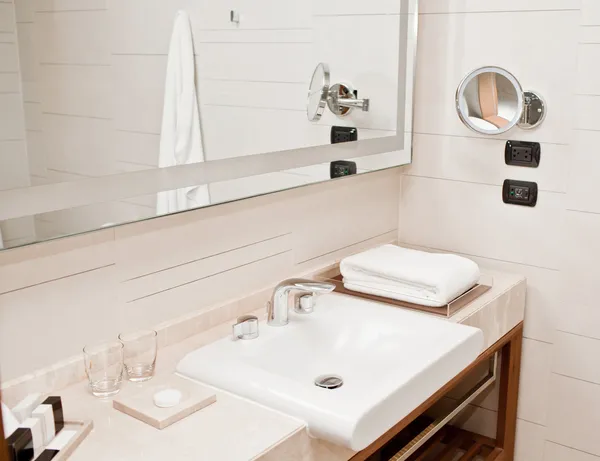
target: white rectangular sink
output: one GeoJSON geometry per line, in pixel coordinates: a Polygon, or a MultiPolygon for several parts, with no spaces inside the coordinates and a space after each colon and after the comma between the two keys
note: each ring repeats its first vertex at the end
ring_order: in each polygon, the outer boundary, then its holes
{"type": "Polygon", "coordinates": [[[291,313],[288,326],[275,327],[260,323],[260,338],[246,341],[227,338],[208,345],[188,354],[177,366],[177,373],[247,398],[305,421],[310,434],[357,451],[365,448],[412,411],[476,359],[483,349],[483,333],[478,329],[461,325],[428,315],[338,294],[321,295],[313,313],[306,315],[291,313]],[[343,385],[335,390],[315,386],[315,379],[323,375],[337,375],[343,379],[343,385]]]}

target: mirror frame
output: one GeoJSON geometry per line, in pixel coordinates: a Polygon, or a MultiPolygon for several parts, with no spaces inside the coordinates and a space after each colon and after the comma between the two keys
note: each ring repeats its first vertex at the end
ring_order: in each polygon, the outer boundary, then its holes
{"type": "Polygon", "coordinates": [[[524,91],[518,79],[511,73],[505,69],[497,66],[484,66],[471,72],[464,77],[457,88],[455,98],[455,105],[457,113],[460,119],[465,126],[478,134],[491,135],[499,135],[507,132],[518,125],[523,113],[524,105],[524,91]],[[495,73],[503,76],[512,83],[517,92],[517,114],[506,127],[495,129],[497,130],[486,130],[477,126],[465,115],[465,111],[461,103],[464,92],[473,79],[485,73],[495,73]]]}

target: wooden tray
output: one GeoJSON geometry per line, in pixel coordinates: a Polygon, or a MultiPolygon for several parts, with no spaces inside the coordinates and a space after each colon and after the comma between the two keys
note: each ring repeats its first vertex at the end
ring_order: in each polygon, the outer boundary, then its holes
{"type": "Polygon", "coordinates": [[[491,289],[491,285],[485,284],[478,284],[446,305],[439,307],[431,307],[374,295],[372,295],[346,289],[343,284],[343,276],[339,275],[329,280],[336,285],[335,292],[361,298],[393,305],[400,307],[418,310],[446,317],[450,317],[460,310],[491,289]]]}

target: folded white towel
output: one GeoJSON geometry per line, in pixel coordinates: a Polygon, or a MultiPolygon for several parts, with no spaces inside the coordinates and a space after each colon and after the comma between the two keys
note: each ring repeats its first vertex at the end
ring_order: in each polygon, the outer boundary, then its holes
{"type": "Polygon", "coordinates": [[[477,264],[466,258],[451,254],[431,253],[408,249],[392,245],[386,245],[343,259],[339,267],[344,279],[344,285],[347,289],[418,304],[437,307],[445,305],[474,286],[480,278],[480,272],[477,264]]]}

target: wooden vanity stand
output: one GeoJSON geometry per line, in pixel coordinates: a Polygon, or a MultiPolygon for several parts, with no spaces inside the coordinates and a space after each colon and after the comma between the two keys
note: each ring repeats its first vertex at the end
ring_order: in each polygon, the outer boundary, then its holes
{"type": "Polygon", "coordinates": [[[501,360],[499,380],[499,396],[496,439],[493,439],[448,426],[440,430],[407,459],[411,461],[448,461],[456,459],[458,453],[464,452],[459,461],[479,459],[487,461],[514,461],[518,397],[523,331],[523,321],[485,351],[470,365],[406,417],[368,447],[355,455],[350,461],[399,461],[418,440],[414,439],[392,457],[385,458],[378,455],[382,448],[399,437],[413,425],[419,423],[419,418],[437,402],[455,388],[473,371],[479,366],[491,360],[497,352],[501,360]]]}

